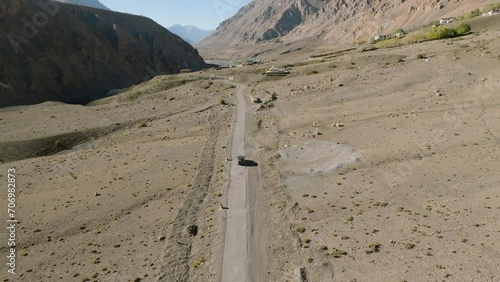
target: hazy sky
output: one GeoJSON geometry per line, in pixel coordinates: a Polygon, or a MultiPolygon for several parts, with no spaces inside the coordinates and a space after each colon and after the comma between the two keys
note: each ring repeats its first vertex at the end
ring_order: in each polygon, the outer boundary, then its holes
{"type": "Polygon", "coordinates": [[[175,24],[188,25],[193,25],[203,29],[215,29],[219,23],[235,14],[241,7],[249,3],[252,0],[100,0],[100,2],[115,11],[123,12],[145,16],[151,18],[165,27],[169,27],[175,24]]]}

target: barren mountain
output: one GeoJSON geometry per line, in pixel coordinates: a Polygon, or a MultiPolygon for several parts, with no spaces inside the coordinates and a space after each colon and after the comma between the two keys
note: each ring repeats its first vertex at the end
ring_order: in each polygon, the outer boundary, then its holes
{"type": "Polygon", "coordinates": [[[58,101],[70,103],[86,103],[106,95],[110,90],[124,88],[143,81],[159,74],[168,74],[177,73],[182,69],[198,70],[207,66],[193,47],[150,19],[143,17],[91,8],[47,1],[8,0],[1,3],[5,16],[0,18],[0,62],[0,107],[24,104],[32,104],[48,101],[58,101]],[[38,19],[32,16],[39,15],[38,19]]]}
{"type": "Polygon", "coordinates": [[[257,43],[279,38],[284,41],[294,41],[309,38],[321,39],[328,43],[333,43],[341,40],[350,41],[361,38],[365,39],[377,33],[389,33],[399,28],[410,29],[444,16],[457,16],[474,8],[484,6],[487,1],[471,0],[372,0],[351,1],[343,0],[255,0],[239,10],[235,16],[221,23],[214,33],[199,44],[201,49],[213,49],[240,46],[251,43],[257,43]]]}
{"type": "Polygon", "coordinates": [[[84,6],[97,8],[101,9],[110,10],[110,9],[101,3],[100,4],[99,0],[54,0],[54,1],[71,4],[79,5],[84,6]]]}

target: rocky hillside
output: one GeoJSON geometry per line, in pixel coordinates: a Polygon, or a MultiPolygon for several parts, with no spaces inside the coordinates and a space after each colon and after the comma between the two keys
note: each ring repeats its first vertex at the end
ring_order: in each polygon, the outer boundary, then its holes
{"type": "Polygon", "coordinates": [[[351,42],[355,39],[368,38],[378,33],[389,33],[399,28],[412,28],[442,17],[459,15],[474,8],[485,6],[488,1],[474,0],[363,0],[356,1],[337,0],[253,0],[233,17],[221,23],[215,32],[199,44],[200,48],[209,49],[239,46],[277,39],[288,41],[294,41],[307,38],[318,38],[328,43],[342,41],[351,42]]]}
{"type": "Polygon", "coordinates": [[[97,8],[101,9],[110,10],[110,9],[101,3],[97,0],[53,0],[56,1],[64,3],[72,4],[84,6],[97,8]]]}
{"type": "Polygon", "coordinates": [[[86,103],[104,96],[112,89],[124,88],[151,78],[156,75],[177,73],[183,69],[199,70],[207,66],[194,48],[180,38],[148,18],[85,7],[46,1],[16,0],[3,0],[1,5],[0,28],[0,107],[24,104],[32,104],[48,101],[60,101],[70,103],[86,103]],[[46,17],[33,18],[33,15],[45,15],[46,17]]]}

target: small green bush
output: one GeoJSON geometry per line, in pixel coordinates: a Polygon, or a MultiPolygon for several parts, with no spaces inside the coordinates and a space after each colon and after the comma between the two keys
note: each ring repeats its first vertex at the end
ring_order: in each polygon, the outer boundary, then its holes
{"type": "Polygon", "coordinates": [[[427,34],[427,39],[431,40],[436,39],[442,39],[452,37],[456,35],[456,34],[455,30],[449,28],[443,27],[438,27],[431,29],[427,34]]]}
{"type": "Polygon", "coordinates": [[[354,40],[353,45],[362,45],[366,43],[367,41],[364,39],[360,39],[360,40],[355,41],[354,40]]]}
{"type": "Polygon", "coordinates": [[[425,28],[435,26],[439,26],[440,24],[439,20],[434,20],[422,26],[422,28],[425,28]]]}
{"type": "Polygon", "coordinates": [[[496,12],[500,11],[500,3],[493,3],[488,5],[488,10],[496,11],[496,12]]]}
{"type": "Polygon", "coordinates": [[[376,43],[375,46],[375,47],[380,48],[390,48],[395,47],[401,45],[400,40],[401,39],[395,38],[389,38],[391,39],[384,40],[376,43]]]}
{"type": "Polygon", "coordinates": [[[393,36],[396,36],[398,34],[404,34],[405,33],[404,29],[400,28],[398,29],[397,30],[393,32],[393,36]]]}
{"type": "Polygon", "coordinates": [[[427,40],[427,38],[425,34],[419,33],[411,33],[406,36],[402,40],[403,43],[408,44],[419,43],[427,40]]]}
{"type": "Polygon", "coordinates": [[[457,35],[462,35],[467,33],[471,31],[471,27],[470,24],[463,22],[462,21],[455,29],[455,31],[457,35]]]}
{"type": "Polygon", "coordinates": [[[195,269],[196,268],[202,264],[202,263],[206,262],[206,258],[204,257],[200,257],[199,259],[192,263],[192,265],[195,269]]]}
{"type": "Polygon", "coordinates": [[[334,248],[330,254],[332,256],[335,258],[341,258],[339,257],[347,255],[346,251],[334,248]]]}
{"type": "Polygon", "coordinates": [[[61,140],[57,139],[54,143],[56,147],[61,148],[65,147],[64,146],[63,142],[61,140]]]}
{"type": "Polygon", "coordinates": [[[304,233],[306,229],[304,228],[306,227],[297,227],[296,230],[298,233],[304,233]]]}
{"type": "Polygon", "coordinates": [[[381,244],[377,242],[378,243],[373,243],[369,245],[369,249],[365,252],[368,254],[374,253],[378,253],[379,252],[382,245],[381,244]]]}
{"type": "Polygon", "coordinates": [[[465,17],[466,18],[471,19],[478,16],[481,16],[482,14],[479,8],[477,8],[473,10],[468,13],[465,17]]]}

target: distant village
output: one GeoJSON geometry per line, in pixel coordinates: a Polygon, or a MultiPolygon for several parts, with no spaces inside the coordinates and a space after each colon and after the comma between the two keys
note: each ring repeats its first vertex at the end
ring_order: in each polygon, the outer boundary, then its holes
{"type": "MultiPolygon", "coordinates": [[[[393,34],[385,35],[377,35],[370,39],[370,43],[374,44],[375,43],[385,40],[393,38],[401,38],[405,36],[406,32],[401,29],[399,30],[393,34]]],[[[450,24],[457,20],[457,17],[449,17],[447,18],[442,18],[435,22],[436,23],[430,26],[432,27],[436,27],[440,25],[450,24]]],[[[479,15],[481,16],[491,16],[500,14],[500,10],[496,9],[495,10],[491,10],[486,13],[483,13],[479,15]]]]}

